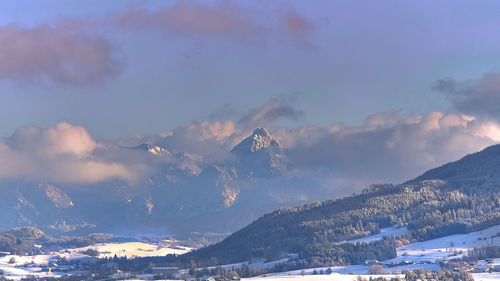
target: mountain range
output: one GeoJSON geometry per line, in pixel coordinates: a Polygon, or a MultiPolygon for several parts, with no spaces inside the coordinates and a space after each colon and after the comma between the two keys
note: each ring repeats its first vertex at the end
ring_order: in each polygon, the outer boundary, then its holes
{"type": "MultiPolygon", "coordinates": [[[[146,155],[158,163],[158,169],[149,175],[144,187],[134,193],[127,187],[120,186],[121,182],[113,182],[100,187],[100,192],[90,192],[74,186],[59,187],[49,183],[32,184],[13,181],[8,183],[10,188],[2,188],[0,219],[5,227],[31,225],[52,233],[115,232],[128,228],[131,232],[155,229],[159,232],[175,229],[177,235],[196,236],[195,230],[221,232],[241,228],[219,242],[183,255],[164,257],[165,263],[186,268],[236,263],[258,259],[275,260],[295,255],[282,269],[354,264],[360,264],[367,260],[389,260],[396,257],[396,248],[406,244],[456,234],[465,234],[500,225],[500,145],[495,145],[461,159],[430,170],[415,178],[398,185],[389,184],[373,185],[357,193],[336,199],[286,207],[282,206],[300,202],[303,194],[320,194],[311,182],[289,175],[286,153],[266,129],[258,129],[232,149],[224,161],[217,163],[203,163],[195,154],[173,153],[162,147],[146,144],[125,148],[146,155]],[[387,227],[398,229],[397,234],[369,242],[348,242],[379,233],[387,227]],[[282,200],[285,193],[290,199],[282,200]]],[[[96,239],[106,239],[110,237],[92,234],[82,238],[57,240],[33,228],[20,228],[2,233],[3,244],[12,246],[20,230],[28,248],[37,240],[53,243],[90,243],[96,239]]]]}
{"type": "Polygon", "coordinates": [[[143,178],[133,185],[118,180],[86,185],[13,180],[0,182],[0,230],[14,227],[35,226],[51,234],[84,235],[95,232],[104,232],[124,235],[147,234],[174,234],[180,236],[225,235],[244,226],[264,213],[280,207],[291,206],[316,200],[323,197],[319,184],[310,178],[291,176],[287,167],[287,157],[278,140],[271,135],[267,129],[259,128],[238,144],[221,161],[209,161],[198,155],[185,152],[173,152],[162,146],[146,143],[133,146],[118,148],[124,153],[134,153],[147,160],[154,168],[143,178]]]}

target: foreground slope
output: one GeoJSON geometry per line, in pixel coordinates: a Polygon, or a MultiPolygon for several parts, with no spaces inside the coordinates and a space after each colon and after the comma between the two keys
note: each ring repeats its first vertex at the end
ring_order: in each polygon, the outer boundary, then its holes
{"type": "Polygon", "coordinates": [[[298,262],[309,265],[350,264],[360,263],[368,259],[384,260],[394,256],[396,246],[409,241],[420,241],[460,233],[467,233],[500,224],[500,186],[496,178],[500,171],[500,146],[493,146],[457,161],[432,170],[415,179],[400,185],[385,185],[373,186],[365,190],[360,194],[331,201],[300,206],[292,209],[280,209],[264,216],[219,243],[182,256],[181,261],[195,260],[203,264],[230,263],[257,258],[278,258],[289,253],[299,253],[301,258],[298,262]],[[344,244],[338,242],[378,233],[381,228],[390,226],[406,226],[409,231],[392,239],[386,239],[370,243],[344,244]]]}

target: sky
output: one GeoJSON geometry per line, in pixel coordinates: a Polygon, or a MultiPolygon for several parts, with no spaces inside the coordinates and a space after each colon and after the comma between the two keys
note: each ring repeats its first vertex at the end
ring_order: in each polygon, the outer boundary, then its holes
{"type": "MultiPolygon", "coordinates": [[[[100,147],[94,143],[112,141],[124,143],[131,138],[160,142],[177,150],[191,150],[214,158],[214,152],[226,151],[256,127],[268,127],[291,152],[298,166],[323,168],[345,177],[359,169],[375,171],[366,177],[371,180],[399,180],[499,141],[500,95],[500,37],[496,35],[500,26],[498,1],[388,1],[267,1],[106,1],[20,0],[0,2],[0,135],[8,155],[16,152],[16,136],[30,128],[39,130],[29,136],[49,135],[46,145],[51,147],[64,127],[82,129],[89,140],[90,150],[53,150],[73,153],[78,159],[100,147]],[[382,156],[387,163],[385,171],[376,163],[382,156]],[[391,176],[393,166],[401,170],[398,177],[391,176]],[[203,137],[193,135],[202,132],[203,137]]],[[[125,166],[112,166],[112,175],[125,175],[125,166]]],[[[36,178],[47,171],[35,171],[28,176],[36,178]]],[[[96,174],[95,181],[108,177],[96,174]]]]}

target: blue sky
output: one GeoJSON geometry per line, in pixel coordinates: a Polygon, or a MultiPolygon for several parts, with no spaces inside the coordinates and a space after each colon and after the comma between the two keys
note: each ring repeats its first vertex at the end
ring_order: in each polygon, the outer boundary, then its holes
{"type": "Polygon", "coordinates": [[[146,143],[159,145],[174,153],[184,152],[194,156],[202,164],[217,162],[257,127],[267,127],[281,143],[292,163],[291,171],[323,179],[325,185],[362,187],[375,182],[401,182],[430,169],[500,141],[500,38],[497,34],[500,26],[500,2],[496,1],[370,1],[272,1],[268,0],[248,1],[74,1],[60,0],[34,1],[0,1],[0,167],[0,179],[20,178],[68,183],[99,182],[117,178],[130,181],[145,174],[149,164],[127,153],[123,147],[146,143]]]}
{"type": "MultiPolygon", "coordinates": [[[[15,23],[18,34],[23,30],[35,30],[43,25],[56,26],[77,25],[75,33],[82,32],[89,38],[98,38],[110,46],[108,56],[119,66],[111,76],[105,70],[96,74],[106,76],[82,83],[56,81],[49,68],[13,75],[7,70],[0,73],[0,136],[9,136],[19,127],[29,125],[49,127],[62,120],[83,126],[97,139],[112,139],[140,134],[151,135],[187,125],[195,121],[214,121],[209,117],[238,120],[250,109],[261,105],[276,97],[287,95],[297,96],[293,106],[305,113],[298,119],[279,119],[276,124],[289,128],[311,124],[326,127],[336,124],[359,125],[371,114],[395,110],[403,114],[423,114],[432,111],[456,112],[456,108],[440,93],[431,88],[437,79],[452,78],[461,81],[480,78],[485,73],[497,71],[500,57],[500,38],[496,35],[500,21],[497,16],[500,8],[500,3],[492,1],[477,2],[465,1],[420,1],[416,3],[396,1],[276,1],[203,1],[189,2],[189,8],[215,11],[211,7],[230,7],[229,13],[238,13],[246,26],[221,32],[215,29],[200,30],[200,24],[186,30],[183,26],[187,22],[163,22],[159,13],[155,22],[141,17],[125,24],[116,21],[126,12],[140,10],[153,15],[161,10],[171,17],[177,10],[170,8],[176,5],[186,5],[187,1],[71,1],[53,0],[49,1],[1,1],[0,22],[2,28],[15,23]],[[305,31],[291,31],[282,26],[283,11],[288,11],[308,25],[305,31]],[[221,107],[227,109],[219,115],[221,107]]],[[[0,45],[0,52],[8,53],[0,45]]],[[[57,47],[57,42],[48,49],[57,47]]]]}

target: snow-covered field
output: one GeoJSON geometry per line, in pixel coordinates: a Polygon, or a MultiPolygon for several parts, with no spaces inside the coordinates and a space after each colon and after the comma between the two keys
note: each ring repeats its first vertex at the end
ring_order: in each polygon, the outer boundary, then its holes
{"type": "Polygon", "coordinates": [[[485,281],[496,280],[496,281],[500,280],[500,273],[473,273],[472,275],[475,280],[478,281],[485,281]]]}
{"type": "Polygon", "coordinates": [[[163,246],[139,242],[126,242],[124,243],[106,243],[93,245],[81,248],[69,249],[70,253],[75,253],[84,251],[88,249],[93,249],[99,251],[99,258],[114,257],[114,256],[131,258],[136,257],[164,256],[168,254],[176,254],[178,255],[186,253],[193,249],[188,247],[178,246],[173,247],[163,246]]]}
{"type": "Polygon", "coordinates": [[[99,258],[110,257],[114,257],[115,253],[119,257],[125,256],[128,258],[135,257],[158,256],[163,256],[169,254],[183,254],[193,249],[181,246],[164,246],[139,242],[127,242],[125,243],[110,243],[98,244],[80,248],[70,249],[45,255],[27,256],[8,255],[4,257],[0,257],[0,270],[6,278],[13,280],[19,280],[27,276],[48,277],[56,277],[62,274],[56,272],[48,273],[46,267],[51,261],[56,261],[60,258],[64,258],[68,261],[78,261],[82,263],[89,263],[93,262],[97,259],[81,253],[81,252],[89,249],[93,249],[99,251],[99,258]],[[14,263],[9,263],[13,257],[14,263]]]}
{"type": "MultiPolygon", "coordinates": [[[[299,275],[292,275],[270,276],[263,277],[263,276],[256,277],[250,278],[244,278],[240,281],[334,281],[356,281],[359,275],[338,274],[334,273],[330,275],[307,275],[303,276],[299,275]]],[[[500,274],[481,273],[479,274],[473,274],[474,279],[477,281],[490,281],[494,280],[496,281],[500,280],[500,274]]],[[[378,277],[383,277],[388,280],[393,277],[405,278],[401,275],[362,275],[362,278],[366,278],[367,280],[371,277],[375,278],[378,277]]],[[[136,279],[130,280],[127,281],[145,281],[142,279],[136,279]]],[[[174,281],[172,280],[158,280],[161,281],[174,281]]]]}
{"type": "MultiPolygon", "coordinates": [[[[251,262],[245,262],[230,264],[228,264],[220,266],[226,270],[231,270],[236,268],[240,268],[243,266],[247,266],[250,268],[270,269],[274,267],[276,265],[287,261],[290,259],[296,258],[299,255],[295,254],[292,254],[288,256],[288,257],[277,260],[267,262],[263,259],[251,262]]],[[[208,267],[206,268],[210,270],[215,268],[219,266],[214,266],[212,267],[208,267]]]]}
{"type": "Polygon", "coordinates": [[[397,249],[397,258],[385,261],[384,264],[398,264],[405,261],[418,263],[431,262],[438,262],[462,257],[469,249],[478,248],[490,245],[500,245],[500,224],[480,231],[467,234],[459,234],[447,236],[439,238],[410,244],[397,249]]]}
{"type": "MultiPolygon", "coordinates": [[[[251,278],[243,278],[242,281],[300,281],[298,280],[305,281],[324,281],[328,280],[349,281],[355,281],[358,275],[343,274],[333,273],[329,275],[305,275],[303,276],[299,274],[294,274],[288,275],[288,273],[284,275],[262,277],[262,276],[251,278]]],[[[362,277],[368,279],[371,277],[384,277],[389,279],[392,277],[404,277],[399,275],[363,275],[362,277]]]]}
{"type": "Polygon", "coordinates": [[[27,276],[49,277],[53,277],[57,276],[57,274],[42,272],[40,265],[47,265],[49,262],[52,256],[50,255],[24,256],[8,255],[0,258],[0,269],[3,273],[4,277],[13,280],[19,280],[27,276]],[[14,263],[9,263],[13,257],[15,261],[14,263]]]}
{"type": "MultiPolygon", "coordinates": [[[[356,281],[358,277],[358,274],[345,274],[333,273],[329,275],[311,275],[307,274],[303,276],[299,274],[293,274],[287,273],[282,275],[262,276],[251,278],[243,278],[242,281],[328,281],[332,280],[339,281],[356,281]]],[[[473,278],[477,281],[496,281],[500,280],[500,273],[473,273],[473,278]]],[[[399,277],[404,280],[404,275],[398,274],[389,274],[385,275],[361,275],[361,277],[367,280],[371,277],[375,278],[378,277],[383,277],[389,280],[393,277],[399,277]]]]}

